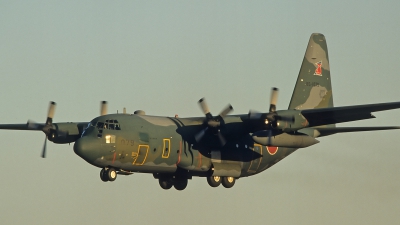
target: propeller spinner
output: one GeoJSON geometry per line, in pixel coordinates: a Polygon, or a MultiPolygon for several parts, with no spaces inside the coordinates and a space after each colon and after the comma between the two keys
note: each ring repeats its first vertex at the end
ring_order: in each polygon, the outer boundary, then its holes
{"type": "Polygon", "coordinates": [[[205,98],[203,98],[198,101],[199,105],[206,117],[204,121],[204,122],[207,126],[195,135],[195,141],[200,142],[202,138],[203,138],[207,130],[210,129],[214,130],[214,131],[218,137],[221,144],[223,147],[226,143],[225,137],[221,134],[220,130],[221,122],[226,115],[233,111],[233,107],[230,104],[225,107],[218,116],[214,117],[212,115],[209,110],[208,106],[205,100],[205,98]]]}

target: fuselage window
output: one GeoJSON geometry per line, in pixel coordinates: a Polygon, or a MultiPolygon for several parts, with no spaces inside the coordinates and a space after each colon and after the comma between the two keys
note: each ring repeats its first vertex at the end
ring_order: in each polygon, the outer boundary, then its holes
{"type": "Polygon", "coordinates": [[[106,143],[115,143],[115,135],[106,135],[105,137],[106,143]]]}
{"type": "Polygon", "coordinates": [[[104,123],[102,122],[98,122],[97,125],[98,128],[103,129],[104,127],[104,123]]]}

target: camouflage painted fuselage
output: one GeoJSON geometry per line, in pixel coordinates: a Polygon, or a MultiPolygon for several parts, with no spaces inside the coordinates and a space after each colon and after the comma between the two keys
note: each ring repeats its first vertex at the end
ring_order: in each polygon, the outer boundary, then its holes
{"type": "Polygon", "coordinates": [[[229,138],[225,146],[221,147],[217,139],[211,136],[198,143],[193,139],[194,134],[202,128],[203,118],[182,118],[121,114],[111,114],[96,118],[89,124],[82,136],[76,143],[75,152],[89,163],[100,168],[111,167],[122,171],[152,173],[174,173],[179,169],[187,171],[192,176],[222,176],[243,177],[256,174],[268,168],[296,150],[292,148],[275,148],[263,146],[254,143],[250,133],[237,132],[237,129],[245,129],[243,119],[248,115],[236,116],[230,116],[225,119],[224,134],[229,138]],[[119,129],[115,129],[115,124],[118,124],[119,129]],[[114,125],[113,130],[109,125],[114,125]],[[112,123],[105,122],[112,121],[112,123]]]}

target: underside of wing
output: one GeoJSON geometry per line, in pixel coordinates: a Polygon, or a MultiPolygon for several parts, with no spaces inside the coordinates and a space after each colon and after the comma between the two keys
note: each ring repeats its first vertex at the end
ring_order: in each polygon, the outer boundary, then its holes
{"type": "Polygon", "coordinates": [[[299,133],[302,133],[310,136],[315,138],[320,137],[328,136],[333,134],[342,133],[355,132],[370,131],[391,130],[396,129],[400,129],[400,126],[384,126],[380,127],[311,127],[298,130],[299,133]]]}
{"type": "Polygon", "coordinates": [[[400,108],[400,102],[393,102],[391,103],[383,103],[362,105],[339,107],[312,109],[302,110],[301,113],[308,121],[310,127],[332,124],[354,121],[366,119],[375,118],[371,113],[374,112],[389,110],[393,109],[400,108]]]}

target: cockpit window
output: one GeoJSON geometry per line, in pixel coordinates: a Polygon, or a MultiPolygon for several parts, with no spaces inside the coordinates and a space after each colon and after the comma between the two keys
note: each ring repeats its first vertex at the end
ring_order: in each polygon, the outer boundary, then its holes
{"type": "Polygon", "coordinates": [[[120,125],[117,120],[106,120],[104,124],[104,122],[97,122],[97,125],[96,125],[98,129],[102,129],[115,130],[121,130],[120,125]]]}
{"type": "Polygon", "coordinates": [[[104,127],[104,123],[102,122],[98,122],[97,125],[98,128],[103,129],[104,127]]]}

